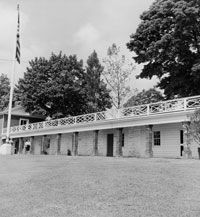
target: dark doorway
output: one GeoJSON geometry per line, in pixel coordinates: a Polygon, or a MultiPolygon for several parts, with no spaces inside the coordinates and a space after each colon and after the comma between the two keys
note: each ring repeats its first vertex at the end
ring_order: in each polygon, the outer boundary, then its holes
{"type": "Polygon", "coordinates": [[[180,147],[180,156],[183,156],[184,150],[184,146],[182,144],[180,147]]]}
{"type": "Polygon", "coordinates": [[[14,143],[14,154],[17,154],[19,151],[19,139],[16,139],[14,143]]]}
{"type": "Polygon", "coordinates": [[[180,130],[180,156],[183,156],[184,150],[184,144],[183,146],[184,142],[184,137],[183,130],[180,130]]]}
{"type": "Polygon", "coordinates": [[[113,134],[108,134],[107,137],[107,156],[113,156],[113,134]]]}

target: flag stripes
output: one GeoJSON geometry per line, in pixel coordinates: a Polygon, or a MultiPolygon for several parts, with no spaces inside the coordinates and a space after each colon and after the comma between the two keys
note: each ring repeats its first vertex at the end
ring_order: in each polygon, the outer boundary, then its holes
{"type": "Polygon", "coordinates": [[[19,8],[19,4],[17,8],[18,10],[18,23],[17,28],[16,43],[16,59],[19,64],[20,64],[20,34],[19,33],[20,23],[19,8]]]}

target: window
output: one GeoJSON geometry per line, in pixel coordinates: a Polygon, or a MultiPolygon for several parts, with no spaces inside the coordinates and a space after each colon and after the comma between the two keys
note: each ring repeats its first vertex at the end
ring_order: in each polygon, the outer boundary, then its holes
{"type": "Polygon", "coordinates": [[[154,142],[154,146],[160,146],[161,145],[160,132],[161,131],[155,131],[153,135],[154,142]]]}
{"type": "Polygon", "coordinates": [[[183,144],[184,143],[183,130],[180,130],[180,144],[183,144]]]}
{"type": "Polygon", "coordinates": [[[29,123],[29,119],[23,119],[21,118],[19,122],[19,125],[25,125],[29,123]]]}

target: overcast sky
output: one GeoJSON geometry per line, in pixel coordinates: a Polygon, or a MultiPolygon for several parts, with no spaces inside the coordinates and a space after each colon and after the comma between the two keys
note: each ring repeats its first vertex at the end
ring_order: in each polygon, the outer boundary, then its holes
{"type": "MultiPolygon", "coordinates": [[[[126,48],[126,44],[129,40],[130,33],[134,33],[140,21],[139,17],[141,13],[149,8],[154,0],[19,0],[0,0],[0,26],[1,30],[0,39],[0,73],[7,73],[9,77],[12,70],[12,65],[10,61],[4,61],[1,59],[13,59],[13,56],[15,44],[17,19],[16,4],[20,4],[21,25],[20,29],[21,53],[21,66],[17,68],[15,79],[22,77],[27,65],[27,62],[35,57],[43,56],[48,58],[52,52],[57,53],[61,51],[67,55],[76,54],[79,59],[83,59],[85,63],[87,58],[95,48],[100,58],[106,57],[107,48],[113,43],[116,43],[127,57],[131,58],[132,54],[126,48]]],[[[140,89],[152,87],[155,81],[139,80],[134,79],[135,75],[139,73],[142,67],[138,67],[133,73],[133,80],[132,85],[140,89]]]]}

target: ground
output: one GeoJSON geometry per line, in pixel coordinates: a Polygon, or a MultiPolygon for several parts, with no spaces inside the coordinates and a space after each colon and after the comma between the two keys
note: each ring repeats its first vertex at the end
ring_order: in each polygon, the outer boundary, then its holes
{"type": "Polygon", "coordinates": [[[0,216],[3,217],[63,217],[135,217],[150,216],[155,217],[159,216],[168,217],[186,217],[200,216],[200,160],[152,159],[120,158],[92,157],[47,156],[30,156],[16,155],[14,156],[0,156],[0,216]]]}

